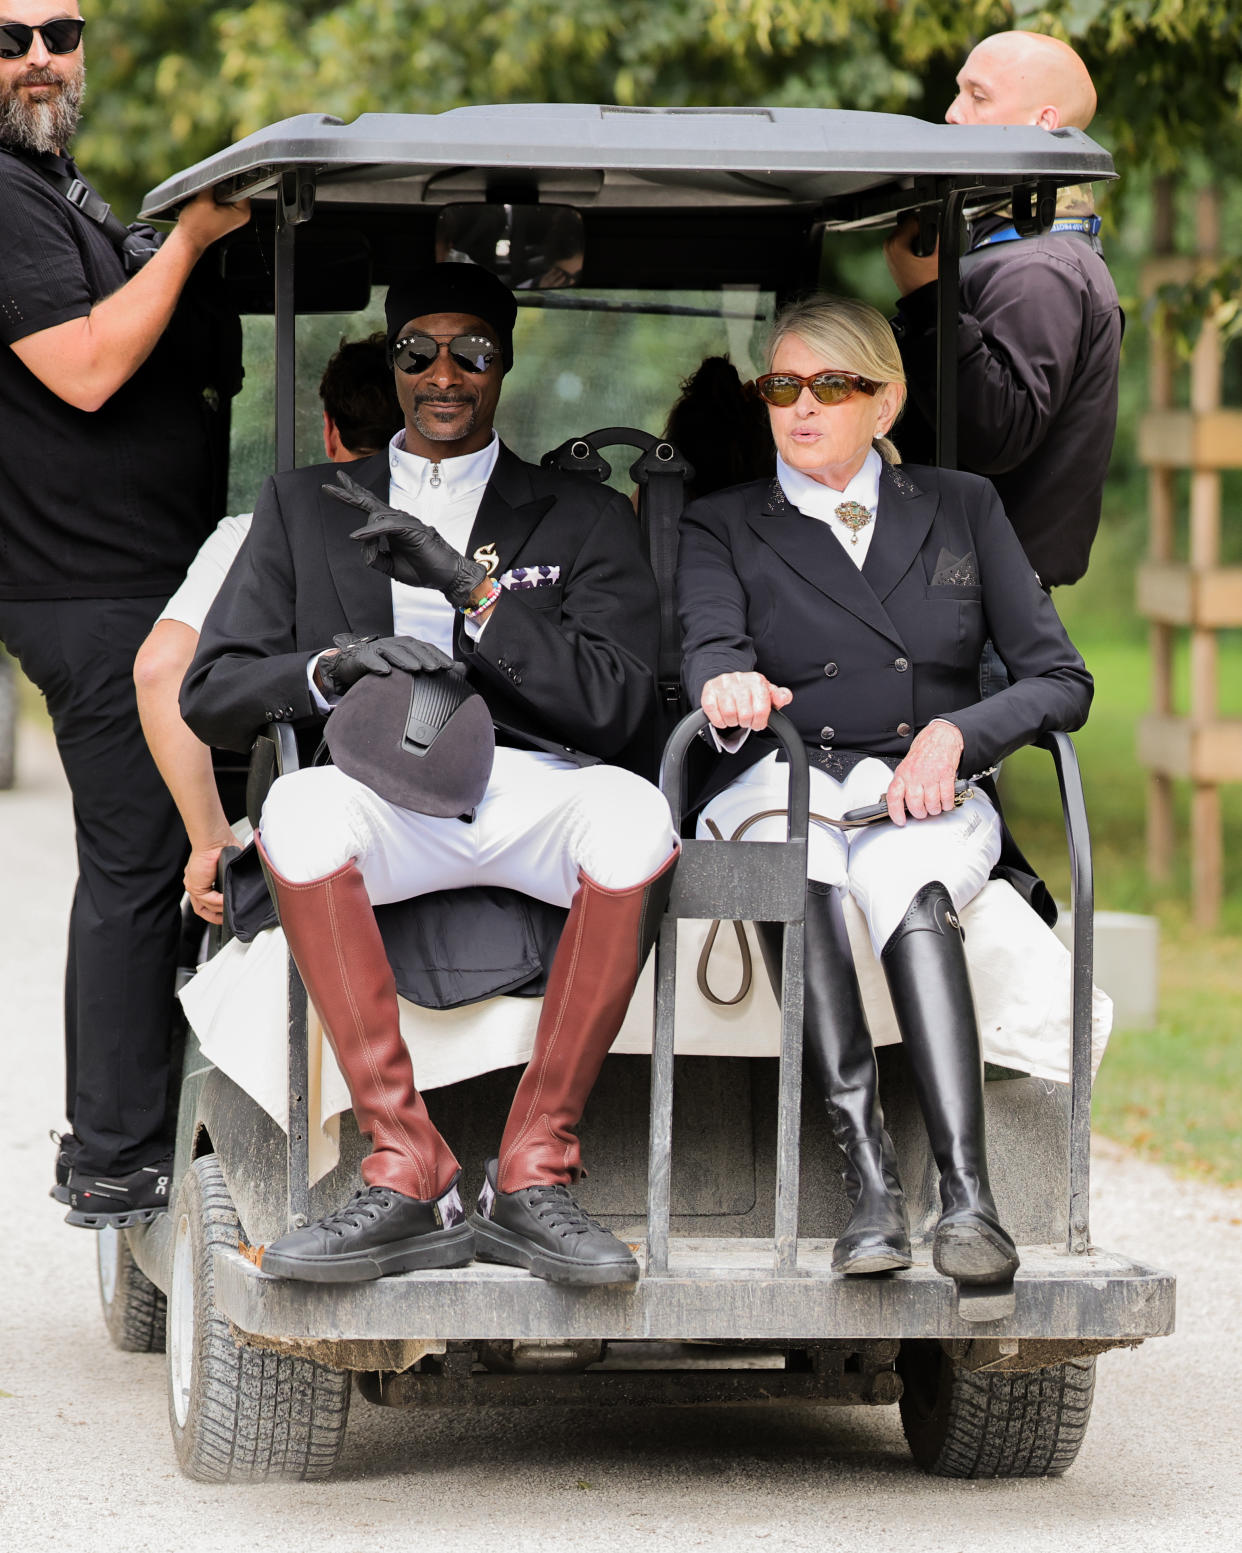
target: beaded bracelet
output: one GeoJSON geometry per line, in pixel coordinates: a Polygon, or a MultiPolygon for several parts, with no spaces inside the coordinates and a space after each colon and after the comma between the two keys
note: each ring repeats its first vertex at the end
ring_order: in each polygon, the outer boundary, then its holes
{"type": "Polygon", "coordinates": [[[494,604],[501,594],[500,585],[493,579],[488,579],[487,590],[483,596],[474,603],[461,606],[461,611],[468,620],[476,618],[494,604]]]}

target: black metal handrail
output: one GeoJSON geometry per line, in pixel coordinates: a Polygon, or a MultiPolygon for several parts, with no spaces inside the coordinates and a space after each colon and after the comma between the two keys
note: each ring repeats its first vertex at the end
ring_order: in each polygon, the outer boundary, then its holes
{"type": "Polygon", "coordinates": [[[1063,732],[1053,732],[1036,739],[1036,745],[1052,754],[1060,791],[1070,863],[1072,923],[1071,975],[1072,997],[1071,1111],[1069,1145],[1069,1204],[1067,1248],[1071,1253],[1085,1253],[1089,1248],[1090,1122],[1092,1079],[1092,1017],[1094,925],[1094,896],[1091,846],[1085,800],[1078,761],[1071,737],[1063,732]]]}
{"type": "MultiPolygon", "coordinates": [[[[787,840],[783,846],[756,845],[746,842],[685,840],[656,947],[656,990],[652,1056],[647,1238],[647,1274],[667,1274],[669,1253],[677,936],[678,920],[728,918],[785,923],[781,1000],[782,1026],[778,1102],[774,1259],[777,1274],[793,1274],[797,1264],[803,1001],[803,941],[809,813],[809,770],[802,739],[790,720],[773,712],[768,725],[787,753],[791,769],[787,840]]],[[[659,779],[679,832],[683,811],[686,754],[708,724],[704,712],[695,710],[680,721],[667,742],[659,779]]]]}

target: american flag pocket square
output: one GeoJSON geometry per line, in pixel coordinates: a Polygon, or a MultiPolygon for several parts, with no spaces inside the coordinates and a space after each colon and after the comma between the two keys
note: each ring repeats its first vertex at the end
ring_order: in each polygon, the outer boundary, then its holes
{"type": "Polygon", "coordinates": [[[556,565],[539,565],[537,566],[516,567],[500,575],[499,582],[501,587],[514,591],[531,589],[560,583],[560,567],[556,565]]]}

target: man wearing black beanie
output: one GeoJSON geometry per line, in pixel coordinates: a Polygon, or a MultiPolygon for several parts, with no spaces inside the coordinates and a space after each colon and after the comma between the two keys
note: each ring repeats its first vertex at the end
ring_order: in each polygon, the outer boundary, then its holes
{"type": "MultiPolygon", "coordinates": [[[[639,1271],[630,1250],[585,1215],[568,1190],[582,1172],[575,1126],[626,1009],[666,898],[677,848],[665,799],[651,784],[613,764],[653,713],[658,597],[629,505],[605,487],[524,463],[497,440],[492,421],[513,352],[514,298],[482,267],[450,263],[423,268],[392,284],[386,303],[388,339],[405,426],[385,451],[357,464],[343,482],[328,465],[273,477],[259,497],[251,534],[208,617],[181,699],[186,721],[205,742],[245,751],[265,721],[290,720],[312,749],[333,706],[363,674],[457,662],[492,714],[497,746],[489,784],[469,824],[396,806],[336,766],[310,766],[277,779],[263,809],[259,835],[286,937],[347,1081],[360,1129],[372,1139],[363,1192],[340,1211],[265,1248],[264,1271],[310,1281],[351,1281],[419,1268],[459,1266],[476,1254],[570,1285],[633,1282],[639,1271]],[[372,907],[471,885],[500,886],[569,911],[550,967],[534,1047],[474,1213],[467,1222],[458,1191],[459,1165],[420,1097],[399,1027],[397,988],[372,907]]],[[[454,919],[451,894],[437,898],[438,937],[469,963],[477,928],[467,912],[454,919]]],[[[479,997],[514,984],[502,973],[479,997]]]]}

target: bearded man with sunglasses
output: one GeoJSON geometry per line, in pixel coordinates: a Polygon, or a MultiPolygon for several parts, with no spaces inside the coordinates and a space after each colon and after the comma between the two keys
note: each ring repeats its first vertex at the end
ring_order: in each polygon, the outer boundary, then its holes
{"type": "Polygon", "coordinates": [[[631,1250],[589,1219],[568,1191],[582,1171],[575,1126],[622,1020],[661,913],[677,851],[667,804],[655,786],[616,764],[653,714],[658,612],[656,588],[629,505],[605,487],[524,463],[497,440],[492,421],[513,355],[514,297],[497,278],[474,264],[444,263],[415,272],[388,291],[388,337],[405,424],[388,449],[343,474],[323,465],[274,476],[260,494],[250,535],[209,614],[181,699],[185,719],[203,741],[244,751],[267,720],[291,721],[309,753],[334,705],[367,675],[433,672],[458,663],[490,712],[497,744],[489,781],[467,824],[453,807],[434,814],[393,803],[337,766],[311,766],[277,779],[263,808],[258,836],[288,943],[346,1078],[360,1129],[372,1138],[362,1192],[340,1211],[265,1248],[264,1271],[308,1281],[348,1281],[468,1262],[474,1254],[568,1284],[629,1283],[639,1275],[631,1250]],[[470,907],[472,885],[515,891],[569,911],[548,974],[534,1047],[469,1223],[459,1197],[460,1166],[421,1099],[399,1026],[397,989],[373,907],[437,893],[435,940],[454,967],[477,962],[482,926],[470,907]]]}
{"type": "Polygon", "coordinates": [[[132,675],[134,654],[223,507],[213,499],[213,439],[226,420],[210,407],[233,389],[188,344],[192,329],[184,311],[168,331],[191,271],[210,244],[248,218],[245,208],[216,207],[209,194],[188,206],[165,243],[137,243],[83,178],[69,155],[85,87],[81,15],[53,0],[0,0],[0,428],[0,638],[45,696],[73,796],[80,872],[70,920],[66,994],[66,1109],[71,1130],[59,1141],[54,1196],[70,1203],[69,1222],[92,1227],[146,1222],[165,1207],[170,1149],[166,1109],[184,833],[140,731],[132,675]]]}

